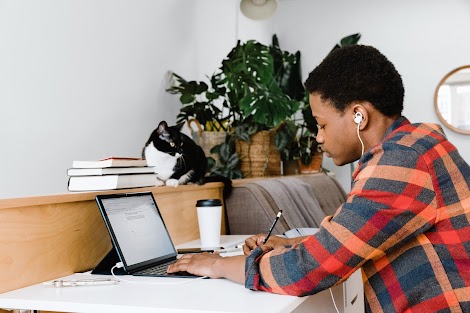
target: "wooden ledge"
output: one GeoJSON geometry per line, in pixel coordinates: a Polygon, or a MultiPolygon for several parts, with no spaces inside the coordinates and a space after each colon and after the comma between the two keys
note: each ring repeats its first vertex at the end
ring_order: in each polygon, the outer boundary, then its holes
{"type": "Polygon", "coordinates": [[[34,205],[42,205],[63,203],[84,201],[93,200],[95,199],[96,195],[105,194],[110,194],[128,192],[138,192],[151,191],[154,195],[163,194],[184,192],[188,191],[203,190],[223,187],[223,183],[217,182],[209,183],[202,185],[190,184],[192,185],[181,185],[177,187],[166,186],[156,187],[151,187],[128,189],[111,190],[87,192],[72,192],[61,194],[16,198],[0,199],[0,209],[6,209],[24,207],[34,205]]]}

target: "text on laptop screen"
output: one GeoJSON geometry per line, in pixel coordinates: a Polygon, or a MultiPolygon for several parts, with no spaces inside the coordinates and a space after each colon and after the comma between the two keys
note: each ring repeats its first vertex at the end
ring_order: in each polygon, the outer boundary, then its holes
{"type": "Polygon", "coordinates": [[[175,253],[174,247],[167,231],[159,214],[154,201],[150,195],[141,195],[137,196],[102,199],[102,201],[105,211],[123,255],[126,263],[130,266],[152,259],[175,253]]]}

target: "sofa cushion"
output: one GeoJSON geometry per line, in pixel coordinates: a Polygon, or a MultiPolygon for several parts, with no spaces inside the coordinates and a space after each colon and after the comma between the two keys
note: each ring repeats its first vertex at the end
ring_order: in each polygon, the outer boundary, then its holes
{"type": "Polygon", "coordinates": [[[266,233],[279,210],[283,210],[283,217],[278,222],[272,234],[280,234],[294,227],[318,227],[325,215],[332,215],[336,210],[346,199],[346,195],[344,191],[334,178],[322,173],[321,174],[275,177],[242,180],[234,182],[234,186],[231,194],[225,201],[228,223],[230,234],[249,234],[266,233]]]}

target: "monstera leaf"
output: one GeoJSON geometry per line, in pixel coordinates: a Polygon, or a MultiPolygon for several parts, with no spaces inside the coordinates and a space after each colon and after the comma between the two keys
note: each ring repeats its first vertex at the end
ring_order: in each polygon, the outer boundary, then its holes
{"type": "Polygon", "coordinates": [[[255,88],[257,84],[269,84],[272,80],[274,69],[273,64],[273,60],[268,47],[253,40],[250,40],[243,44],[239,41],[223,61],[220,69],[225,79],[223,80],[230,90],[242,90],[248,87],[255,88]]]}
{"type": "MultiPolygon", "coordinates": [[[[298,110],[298,105],[286,94],[282,90],[276,80],[275,73],[274,59],[271,47],[264,45],[253,40],[250,40],[243,44],[239,42],[237,44],[223,61],[219,78],[221,82],[225,83],[228,91],[229,106],[239,114],[239,125],[248,122],[262,125],[262,129],[268,129],[277,127],[281,122],[293,114],[298,110]]],[[[286,58],[290,57],[290,62],[295,62],[295,56],[285,55],[286,58]]],[[[278,52],[283,55],[282,51],[278,52]]]]}
{"type": "Polygon", "coordinates": [[[268,129],[275,128],[288,117],[294,114],[298,110],[299,106],[298,102],[292,100],[284,94],[279,92],[275,92],[265,89],[258,89],[248,94],[240,100],[239,105],[245,116],[252,116],[254,122],[266,126],[268,129]]]}

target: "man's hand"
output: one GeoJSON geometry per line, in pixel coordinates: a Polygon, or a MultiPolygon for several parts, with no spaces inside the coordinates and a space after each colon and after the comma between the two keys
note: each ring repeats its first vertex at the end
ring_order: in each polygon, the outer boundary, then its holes
{"type": "MultiPolygon", "coordinates": [[[[263,245],[263,242],[266,237],[266,234],[258,234],[253,236],[246,239],[245,242],[244,247],[243,245],[244,254],[247,255],[251,254],[251,251],[255,249],[256,247],[261,246],[263,245]]],[[[292,244],[291,240],[289,239],[276,236],[272,235],[264,245],[269,246],[272,246],[273,248],[280,247],[284,247],[285,245],[292,244]]]]}
{"type": "Polygon", "coordinates": [[[195,254],[185,254],[175,263],[168,267],[167,272],[170,273],[181,271],[185,271],[195,275],[206,276],[212,278],[226,278],[244,285],[244,274],[245,256],[223,257],[216,253],[197,253],[195,254]]]}
{"type": "Polygon", "coordinates": [[[168,267],[167,272],[170,273],[181,271],[186,271],[192,274],[203,276],[207,276],[211,278],[220,278],[220,277],[216,270],[217,266],[216,265],[218,259],[223,258],[217,254],[207,253],[197,253],[195,254],[186,254],[182,256],[179,260],[168,267]]]}

